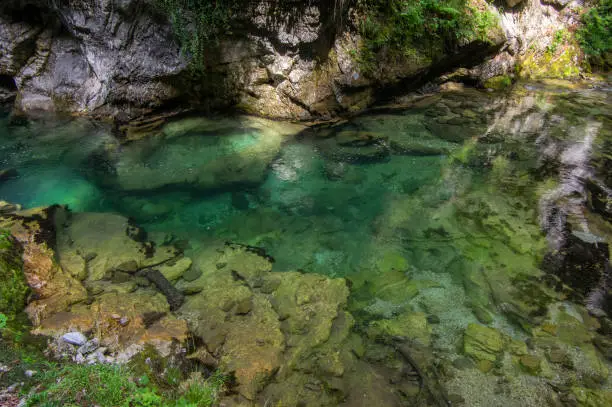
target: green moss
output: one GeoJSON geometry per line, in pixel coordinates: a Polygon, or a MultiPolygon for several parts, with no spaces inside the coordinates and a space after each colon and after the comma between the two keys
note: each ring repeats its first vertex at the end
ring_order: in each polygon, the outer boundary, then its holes
{"type": "Polygon", "coordinates": [[[18,314],[22,312],[25,306],[27,296],[29,289],[23,273],[20,252],[18,245],[7,231],[0,231],[0,280],[3,284],[0,284],[0,312],[7,316],[8,322],[15,320],[18,314]]]}
{"type": "Polygon", "coordinates": [[[580,76],[581,52],[576,39],[566,32],[562,32],[562,35],[555,34],[552,44],[548,46],[545,50],[530,49],[520,63],[516,66],[516,73],[520,78],[529,79],[576,79],[580,76]]]}
{"type": "Polygon", "coordinates": [[[509,88],[512,84],[512,80],[509,76],[505,75],[499,75],[501,76],[496,76],[489,79],[484,83],[484,87],[487,88],[497,90],[503,90],[509,88]]]}

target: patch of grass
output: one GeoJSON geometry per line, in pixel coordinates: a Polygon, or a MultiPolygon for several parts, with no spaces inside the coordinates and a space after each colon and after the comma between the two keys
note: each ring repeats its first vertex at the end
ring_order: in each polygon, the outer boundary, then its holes
{"type": "Polygon", "coordinates": [[[83,405],[84,401],[87,405],[112,406],[125,406],[127,399],[133,396],[137,389],[136,384],[130,380],[128,371],[123,367],[111,365],[67,365],[56,368],[52,368],[41,374],[40,381],[44,385],[44,390],[28,398],[26,406],[34,406],[38,405],[49,406],[83,405]]]}
{"type": "Polygon", "coordinates": [[[227,383],[227,377],[219,372],[215,372],[206,379],[201,372],[181,373],[176,379],[173,386],[160,387],[146,376],[141,376],[129,365],[80,365],[64,362],[49,362],[40,350],[43,344],[12,343],[0,338],[0,365],[8,367],[6,371],[0,374],[0,388],[4,388],[16,383],[23,383],[21,394],[27,398],[26,405],[47,407],[74,406],[123,407],[166,407],[170,406],[191,407],[209,407],[216,404],[227,383]],[[35,374],[26,374],[29,370],[35,374]]]}
{"type": "Polygon", "coordinates": [[[209,407],[215,404],[226,381],[225,376],[217,372],[207,379],[203,379],[201,373],[199,381],[186,380],[187,386],[181,386],[179,391],[175,393],[161,391],[150,382],[141,378],[137,380],[128,366],[97,364],[98,365],[47,364],[47,369],[37,377],[38,390],[27,399],[26,406],[41,406],[48,407],[96,405],[102,407],[145,407],[180,406],[209,407]]]}

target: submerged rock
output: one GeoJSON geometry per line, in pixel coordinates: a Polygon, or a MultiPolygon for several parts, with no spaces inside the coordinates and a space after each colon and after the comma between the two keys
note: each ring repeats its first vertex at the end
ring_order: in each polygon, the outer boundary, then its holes
{"type": "Polygon", "coordinates": [[[464,334],[464,344],[463,349],[465,354],[472,357],[478,362],[484,361],[489,362],[495,362],[503,351],[503,339],[501,333],[495,329],[472,323],[473,324],[469,324],[464,334]]]}
{"type": "MultiPolygon", "coordinates": [[[[179,187],[187,189],[216,190],[238,185],[257,185],[263,181],[268,167],[280,151],[281,145],[284,140],[302,130],[303,126],[276,122],[254,117],[238,117],[234,119],[219,119],[216,124],[207,119],[185,119],[169,123],[156,138],[132,142],[110,153],[115,180],[113,185],[123,190],[151,190],[167,187],[179,187]]],[[[106,179],[109,174],[100,174],[106,179]]]]}

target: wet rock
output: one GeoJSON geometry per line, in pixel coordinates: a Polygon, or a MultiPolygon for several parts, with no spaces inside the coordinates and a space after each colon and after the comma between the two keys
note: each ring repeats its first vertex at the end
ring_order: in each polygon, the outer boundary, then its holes
{"type": "Polygon", "coordinates": [[[474,323],[468,325],[468,326],[464,333],[464,345],[463,349],[465,354],[474,358],[477,362],[484,361],[495,362],[503,351],[503,340],[499,331],[474,323]]]}
{"type": "Polygon", "coordinates": [[[301,131],[304,127],[288,123],[280,123],[252,117],[241,117],[239,126],[234,119],[218,120],[191,118],[180,120],[166,125],[163,130],[163,136],[155,140],[141,140],[122,147],[121,151],[106,152],[114,157],[117,187],[124,190],[152,190],[170,186],[196,188],[204,190],[216,190],[236,185],[259,185],[264,179],[270,165],[280,151],[284,139],[301,131]],[[202,137],[216,128],[223,132],[225,137],[209,135],[202,137]],[[151,161],[143,161],[143,155],[151,161]]]}
{"type": "Polygon", "coordinates": [[[476,366],[473,360],[469,358],[465,357],[460,357],[452,361],[453,368],[454,367],[459,370],[463,370],[468,369],[475,368],[476,366]]]}
{"type": "Polygon", "coordinates": [[[81,253],[96,253],[95,257],[87,260],[87,282],[91,282],[101,280],[109,270],[118,270],[129,273],[133,273],[137,270],[163,263],[178,256],[180,252],[171,246],[161,246],[152,250],[153,246],[149,244],[135,241],[125,234],[130,223],[128,219],[120,215],[109,213],[73,213],[66,228],[61,229],[57,235],[57,250],[60,257],[77,250],[81,253]]]}
{"type": "Polygon", "coordinates": [[[184,257],[176,261],[171,261],[162,265],[157,268],[164,276],[168,280],[172,282],[176,281],[184,275],[192,266],[192,260],[188,257],[184,257]]]}
{"type": "Polygon", "coordinates": [[[536,356],[530,355],[524,355],[519,358],[519,363],[522,369],[528,373],[536,376],[540,374],[542,370],[541,362],[542,363],[541,359],[536,356]]]}
{"type": "Polygon", "coordinates": [[[202,271],[195,267],[191,267],[182,275],[182,279],[187,282],[191,282],[197,280],[202,275],[202,271]]]}
{"type": "Polygon", "coordinates": [[[236,315],[243,315],[247,314],[251,311],[252,307],[252,299],[250,298],[246,298],[236,304],[235,311],[236,315]]]}
{"type": "Polygon", "coordinates": [[[398,339],[402,338],[405,340],[415,341],[424,346],[431,346],[431,327],[428,325],[425,313],[404,313],[395,318],[375,321],[368,330],[368,335],[374,338],[383,337],[398,339]]]}
{"type": "Polygon", "coordinates": [[[65,334],[62,336],[62,340],[67,343],[78,346],[82,346],[86,344],[87,340],[86,336],[79,332],[72,332],[65,334]]]}
{"type": "Polygon", "coordinates": [[[116,270],[127,273],[134,273],[139,270],[138,262],[134,260],[130,260],[125,262],[124,262],[116,266],[116,270]]]}

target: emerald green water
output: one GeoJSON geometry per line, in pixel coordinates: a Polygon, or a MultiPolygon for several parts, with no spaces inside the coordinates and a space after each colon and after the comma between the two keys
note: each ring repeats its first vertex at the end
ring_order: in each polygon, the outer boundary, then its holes
{"type": "MultiPolygon", "coordinates": [[[[350,279],[351,290],[349,309],[357,318],[356,330],[367,337],[377,321],[389,321],[391,328],[405,313],[423,313],[428,317],[432,351],[438,363],[449,366],[462,355],[463,333],[470,322],[493,327],[522,343],[543,323],[555,319],[554,305],[564,303],[568,313],[580,313],[581,306],[566,301],[548,286],[539,265],[548,245],[540,224],[541,198],[563,185],[562,153],[585,143],[587,131],[595,122],[594,146],[610,135],[609,95],[606,91],[522,88],[507,96],[469,91],[425,98],[412,107],[358,117],[346,123],[310,129],[246,117],[190,118],[176,121],[144,139],[128,142],[117,138],[108,126],[81,119],[56,119],[15,122],[6,114],[0,116],[0,169],[17,169],[17,176],[0,182],[0,199],[30,207],[64,203],[74,212],[114,212],[136,220],[158,244],[172,242],[185,248],[185,254],[193,258],[215,242],[230,241],[264,248],[275,260],[275,271],[297,270],[350,279]]],[[[577,349],[576,358],[596,361],[574,370],[554,365],[541,376],[525,374],[514,359],[498,362],[509,383],[498,384],[496,376],[473,368],[460,370],[442,380],[448,393],[460,395],[469,406],[541,405],[551,377],[577,376],[575,385],[581,387],[587,371],[597,371],[598,389],[609,387],[607,360],[591,346],[577,349]]],[[[605,223],[598,232],[609,230],[605,223]]]]}

